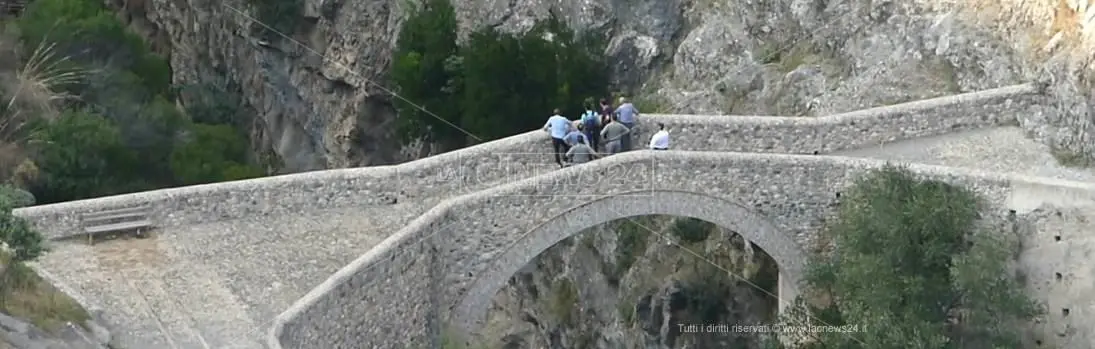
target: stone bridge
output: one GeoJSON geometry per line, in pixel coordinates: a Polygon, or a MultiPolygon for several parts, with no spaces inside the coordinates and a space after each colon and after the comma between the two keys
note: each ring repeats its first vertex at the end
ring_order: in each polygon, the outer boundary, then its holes
{"type": "Polygon", "coordinates": [[[635,151],[560,170],[552,163],[546,134],[535,131],[400,165],[324,171],[163,190],[19,209],[16,214],[28,218],[54,241],[53,252],[43,257],[35,267],[55,284],[127,332],[121,334],[125,348],[263,348],[416,348],[436,347],[444,327],[466,334],[476,332],[492,297],[517,270],[552,245],[584,229],[616,219],[647,214],[667,214],[700,218],[736,231],[769,253],[780,266],[780,299],[792,300],[806,255],[843,191],[856,177],[891,160],[907,162],[917,174],[970,187],[985,199],[987,220],[1004,233],[1021,237],[1024,248],[1019,260],[1033,294],[1051,308],[1037,336],[1058,347],[1086,347],[1090,342],[1092,312],[1090,246],[1095,190],[1091,173],[1060,168],[1047,173],[1043,161],[1032,167],[1024,161],[1049,156],[1022,151],[1043,148],[1021,136],[1049,103],[1036,85],[1021,85],[816,118],[743,116],[647,115],[640,121],[639,136],[648,136],[651,122],[663,122],[673,131],[673,152],[635,151]],[[151,203],[163,230],[154,239],[110,242],[89,246],[67,239],[78,234],[78,215],[85,212],[151,203]]]}

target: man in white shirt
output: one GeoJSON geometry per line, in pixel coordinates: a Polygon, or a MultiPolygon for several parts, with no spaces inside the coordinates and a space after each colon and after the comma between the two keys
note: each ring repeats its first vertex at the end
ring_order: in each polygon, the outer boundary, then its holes
{"type": "Polygon", "coordinates": [[[668,150],[669,146],[669,133],[665,129],[665,125],[662,123],[658,123],[659,131],[652,136],[650,141],[649,148],[653,150],[668,150]]]}
{"type": "Polygon", "coordinates": [[[561,167],[563,167],[563,158],[570,147],[564,139],[572,126],[571,121],[560,115],[560,109],[555,109],[552,116],[548,120],[543,129],[551,135],[552,139],[552,145],[555,155],[555,162],[561,167]]]}

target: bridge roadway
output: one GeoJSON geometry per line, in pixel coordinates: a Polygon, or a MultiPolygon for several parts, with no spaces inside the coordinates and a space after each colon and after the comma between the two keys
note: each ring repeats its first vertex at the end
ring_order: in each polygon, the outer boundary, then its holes
{"type": "MultiPolygon", "coordinates": [[[[239,349],[262,348],[261,339],[274,317],[330,275],[444,198],[430,198],[418,202],[397,204],[367,211],[360,208],[305,212],[290,216],[250,218],[165,229],[154,239],[108,241],[91,246],[79,241],[55,243],[52,251],[37,262],[40,269],[68,283],[92,308],[108,310],[103,314],[113,327],[126,330],[118,333],[121,346],[128,349],[163,348],[196,348],[239,349]]],[[[1054,178],[1088,181],[1095,180],[1095,172],[1067,169],[1055,164],[1046,147],[1025,137],[1018,127],[998,127],[899,142],[883,146],[836,153],[841,155],[1023,173],[1054,178]]],[[[496,183],[482,183],[481,188],[491,187],[496,183]]]]}

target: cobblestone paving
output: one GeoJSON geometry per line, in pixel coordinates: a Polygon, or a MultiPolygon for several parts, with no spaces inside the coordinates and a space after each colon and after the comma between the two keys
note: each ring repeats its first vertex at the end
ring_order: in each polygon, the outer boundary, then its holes
{"type": "Polygon", "coordinates": [[[89,306],[108,310],[104,316],[120,337],[125,349],[196,349],[263,348],[259,340],[275,316],[341,267],[353,260],[428,208],[418,205],[401,204],[390,206],[307,212],[285,217],[260,217],[167,229],[148,239],[121,239],[99,242],[91,246],[80,240],[57,242],[38,264],[73,288],[89,302],[89,306]]]}
{"type": "Polygon", "coordinates": [[[902,162],[931,164],[954,167],[962,167],[1002,173],[1018,173],[1033,176],[1079,181],[1095,181],[1095,171],[1088,169],[1071,168],[1060,165],[1053,157],[1048,147],[1026,137],[1024,131],[1018,127],[1000,127],[892,143],[880,147],[835,153],[837,155],[883,159],[902,162]]]}

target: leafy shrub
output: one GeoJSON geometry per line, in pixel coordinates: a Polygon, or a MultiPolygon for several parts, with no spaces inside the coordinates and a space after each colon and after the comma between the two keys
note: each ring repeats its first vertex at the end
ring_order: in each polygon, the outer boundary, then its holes
{"type": "Polygon", "coordinates": [[[602,96],[606,93],[607,70],[602,59],[604,44],[592,36],[578,36],[556,18],[540,22],[526,34],[512,35],[488,28],[473,33],[463,46],[457,46],[455,13],[449,0],[428,0],[422,7],[414,9],[402,28],[393,55],[390,75],[400,94],[418,105],[397,101],[399,131],[405,142],[420,138],[439,145],[446,150],[467,145],[469,138],[485,141],[540,127],[553,108],[562,108],[565,112],[575,114],[581,112],[581,101],[589,96],[602,96]]]}
{"type": "Polygon", "coordinates": [[[577,309],[579,302],[579,290],[568,277],[562,277],[556,281],[552,289],[552,295],[550,307],[553,317],[557,319],[565,325],[572,326],[576,324],[578,314],[577,309]]]}
{"type": "Polygon", "coordinates": [[[295,32],[296,28],[300,21],[304,4],[302,0],[249,0],[249,2],[255,9],[255,19],[271,29],[256,24],[265,37],[269,39],[280,37],[276,33],[269,31],[272,30],[290,36],[295,32]]]}
{"type": "Polygon", "coordinates": [[[3,197],[4,193],[0,193],[0,241],[6,244],[8,248],[12,253],[14,261],[18,262],[29,261],[36,258],[45,251],[43,241],[43,237],[25,220],[12,214],[12,199],[8,197],[3,197]]]}
{"type": "Polygon", "coordinates": [[[557,18],[553,17],[538,24],[530,31],[520,36],[505,34],[489,28],[473,33],[461,50],[462,63],[460,108],[463,112],[461,126],[473,134],[489,139],[499,138],[541,127],[552,109],[559,108],[566,114],[576,115],[582,110],[581,102],[589,96],[605,95],[607,80],[606,70],[602,58],[603,44],[591,37],[577,37],[557,18]]]}
{"type": "Polygon", "coordinates": [[[122,135],[115,125],[102,116],[86,112],[73,111],[67,112],[55,121],[32,134],[33,142],[37,149],[35,161],[42,169],[39,180],[32,190],[42,203],[48,203],[121,193],[138,185],[133,176],[139,172],[136,161],[136,154],[124,144],[122,135]]]}
{"type": "Polygon", "coordinates": [[[169,66],[165,59],[152,53],[146,43],[136,34],[127,30],[124,24],[98,2],[87,0],[41,0],[30,3],[18,23],[24,44],[24,50],[31,51],[43,41],[48,41],[55,45],[59,56],[70,57],[75,62],[100,68],[107,67],[115,69],[131,71],[137,76],[146,92],[154,95],[168,93],[170,89],[171,75],[169,66]]]}
{"type": "Polygon", "coordinates": [[[692,218],[680,217],[675,220],[671,232],[683,242],[692,243],[697,243],[705,241],[716,227],[714,224],[703,220],[692,218]]]}
{"type": "Polygon", "coordinates": [[[1019,348],[1023,324],[1038,313],[1037,307],[1023,292],[1023,288],[1007,267],[1016,245],[999,233],[980,231],[975,227],[979,206],[974,194],[962,188],[936,181],[919,179],[905,169],[888,167],[861,178],[843,200],[837,220],[828,227],[838,249],[830,256],[817,258],[811,265],[806,282],[812,290],[831,295],[837,302],[812,312],[831,325],[870,325],[873,330],[855,333],[818,333],[819,338],[807,347],[872,348],[909,348],[912,342],[919,348],[1019,348]]]}
{"type": "Polygon", "coordinates": [[[184,85],[180,89],[180,97],[186,104],[186,111],[192,121],[197,123],[212,124],[229,124],[241,129],[245,127],[243,118],[240,114],[240,106],[244,103],[235,86],[228,84],[221,86],[209,83],[184,85]]]}
{"type": "MultiPolygon", "coordinates": [[[[80,97],[64,106],[77,112],[68,112],[56,122],[34,120],[33,157],[42,174],[30,186],[42,203],[50,203],[154,188],[262,176],[264,171],[248,164],[248,143],[244,134],[234,129],[248,127],[231,115],[243,101],[223,98],[236,96],[218,91],[211,92],[222,99],[210,109],[206,103],[193,103],[197,121],[232,125],[218,126],[195,126],[176,105],[170,67],[165,59],[151,52],[149,45],[95,0],[39,0],[32,3],[17,22],[24,51],[41,43],[50,43],[56,56],[64,58],[63,63],[90,73],[82,75],[77,84],[64,85],[64,92],[80,97]]],[[[271,14],[300,5],[300,1],[262,2],[260,13],[271,14]]]]}
{"type": "Polygon", "coordinates": [[[27,319],[37,327],[50,331],[56,331],[69,322],[81,324],[89,318],[88,313],[76,302],[44,281],[22,262],[34,260],[45,252],[44,239],[27,221],[13,215],[7,199],[0,193],[0,242],[6,245],[7,249],[0,249],[0,312],[17,317],[27,319]]]}
{"type": "Polygon", "coordinates": [[[630,220],[626,220],[619,223],[615,228],[617,236],[616,257],[616,276],[621,276],[628,271],[638,258],[645,252],[648,245],[648,240],[651,233],[646,228],[639,224],[630,220]]]}
{"type": "Polygon", "coordinates": [[[460,112],[452,90],[458,72],[451,64],[452,59],[458,55],[457,34],[457,23],[453,7],[448,0],[427,0],[421,7],[414,7],[408,19],[401,27],[397,47],[393,52],[393,63],[390,74],[401,95],[407,99],[397,99],[395,103],[398,112],[397,129],[406,142],[421,137],[431,141],[446,143],[448,148],[461,146],[466,136],[449,124],[459,123],[460,112]],[[420,104],[426,111],[411,102],[420,104]]]}
{"type": "Polygon", "coordinates": [[[11,208],[17,208],[31,206],[36,203],[36,199],[33,194],[24,190],[8,185],[0,185],[0,202],[0,206],[5,206],[11,208]]]}
{"type": "Polygon", "coordinates": [[[95,17],[104,12],[103,7],[98,2],[83,0],[43,0],[28,2],[17,23],[26,47],[35,47],[41,41],[46,40],[51,41],[65,38],[64,35],[72,33],[73,23],[84,19],[95,17]]]}
{"type": "Polygon", "coordinates": [[[247,156],[247,143],[245,138],[229,125],[216,125],[194,124],[190,130],[188,137],[171,155],[170,161],[172,170],[180,182],[187,184],[199,184],[254,177],[262,171],[256,168],[248,168],[241,164],[247,156]]]}
{"type": "Polygon", "coordinates": [[[690,273],[686,274],[690,276],[681,281],[681,289],[684,308],[688,309],[688,313],[691,318],[689,322],[698,323],[717,323],[728,310],[729,300],[728,295],[732,294],[736,285],[735,278],[718,266],[700,258],[692,257],[686,268],[691,268],[690,273]]]}
{"type": "Polygon", "coordinates": [[[251,165],[236,163],[228,165],[222,172],[221,179],[224,181],[230,181],[264,177],[267,173],[261,168],[251,165]]]}

